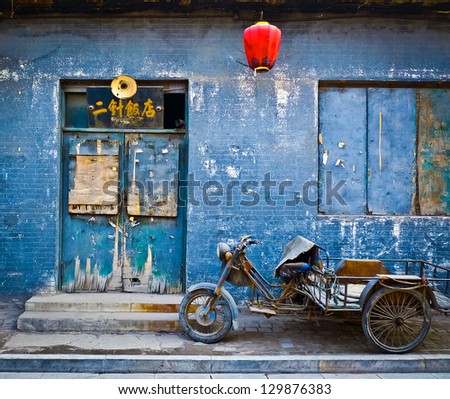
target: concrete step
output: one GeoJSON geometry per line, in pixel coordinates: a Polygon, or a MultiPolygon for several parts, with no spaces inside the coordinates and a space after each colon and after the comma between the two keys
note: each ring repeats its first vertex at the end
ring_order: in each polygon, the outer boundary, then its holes
{"type": "Polygon", "coordinates": [[[18,329],[22,331],[33,332],[67,332],[71,331],[84,332],[100,332],[105,333],[159,331],[160,332],[181,331],[177,313],[123,312],[73,312],[69,311],[59,312],[39,312],[25,311],[19,318],[17,322],[18,329]]]}
{"type": "Polygon", "coordinates": [[[160,312],[167,313],[178,312],[180,303],[183,297],[182,295],[164,295],[137,293],[75,293],[71,294],[65,293],[61,293],[51,296],[35,296],[31,298],[25,303],[25,311],[41,311],[48,312],[71,311],[94,312],[160,312]]]}
{"type": "Polygon", "coordinates": [[[18,317],[17,328],[22,331],[57,332],[70,332],[68,331],[114,333],[136,331],[179,331],[178,312],[183,295],[165,295],[130,293],[76,293],[72,294],[60,293],[52,296],[36,296],[29,299],[25,305],[25,312],[18,317]]]}

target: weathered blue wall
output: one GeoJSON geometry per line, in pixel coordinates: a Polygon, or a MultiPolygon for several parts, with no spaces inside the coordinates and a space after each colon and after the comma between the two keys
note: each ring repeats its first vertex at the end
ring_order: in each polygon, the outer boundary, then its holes
{"type": "Polygon", "coordinates": [[[189,81],[188,120],[189,154],[189,172],[201,187],[194,187],[187,215],[187,284],[216,278],[219,268],[215,256],[215,245],[220,239],[233,240],[245,233],[254,235],[264,243],[251,251],[251,256],[267,275],[271,275],[283,246],[293,235],[302,234],[328,248],[332,256],[395,258],[421,258],[450,266],[450,219],[445,217],[321,216],[313,202],[318,195],[311,189],[308,203],[302,200],[304,184],[318,179],[318,80],[433,81],[448,80],[450,71],[450,32],[447,22],[385,19],[346,19],[315,22],[289,22],[277,24],[284,34],[276,68],[267,74],[255,77],[243,63],[242,31],[249,24],[229,19],[109,19],[45,19],[2,20],[0,24],[0,162],[2,167],[0,182],[0,292],[47,292],[57,289],[59,253],[60,155],[60,80],[65,79],[110,79],[121,74],[128,74],[137,79],[184,79],[189,81]],[[222,202],[215,206],[202,202],[202,187],[209,203],[222,202]],[[286,206],[286,201],[299,202],[294,206],[286,206]],[[268,176],[278,184],[271,188],[268,176]],[[271,199],[264,196],[270,189],[271,199]]]}

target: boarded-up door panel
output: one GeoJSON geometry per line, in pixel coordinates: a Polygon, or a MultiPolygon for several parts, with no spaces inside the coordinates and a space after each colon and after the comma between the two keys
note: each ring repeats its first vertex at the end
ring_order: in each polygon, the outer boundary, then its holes
{"type": "Polygon", "coordinates": [[[182,291],[183,233],[183,212],[178,212],[178,187],[180,152],[184,145],[182,140],[175,136],[170,137],[161,135],[127,135],[126,140],[128,170],[127,174],[127,188],[128,192],[126,208],[126,217],[129,228],[126,243],[126,258],[123,272],[124,286],[124,291],[147,291],[159,293],[176,293],[182,291]]]}
{"type": "Polygon", "coordinates": [[[368,152],[368,212],[375,214],[383,214],[406,215],[411,213],[413,206],[415,171],[416,125],[416,89],[377,89],[368,89],[368,152]]]}
{"type": "Polygon", "coordinates": [[[179,142],[176,140],[170,140],[156,136],[155,138],[143,136],[130,135],[128,138],[128,169],[131,174],[131,181],[128,187],[128,192],[127,211],[129,215],[142,216],[177,217],[178,178],[179,160],[179,142]]]}
{"type": "Polygon", "coordinates": [[[61,274],[63,291],[83,290],[102,291],[109,289],[121,289],[119,258],[119,232],[117,227],[119,220],[119,200],[118,196],[120,172],[119,157],[121,150],[121,142],[118,136],[108,138],[104,135],[79,135],[64,137],[64,193],[62,210],[63,216],[63,230],[62,267],[61,274]]]}
{"type": "Polygon", "coordinates": [[[420,211],[422,215],[450,215],[450,104],[450,89],[422,89],[418,91],[420,108],[419,119],[418,164],[418,176],[419,198],[420,211]]]}
{"type": "Polygon", "coordinates": [[[322,142],[320,149],[319,169],[320,189],[320,199],[319,210],[329,214],[360,214],[366,212],[366,192],[365,188],[366,182],[365,178],[366,172],[366,89],[354,88],[342,89],[330,88],[321,90],[319,96],[319,130],[322,142]]]}

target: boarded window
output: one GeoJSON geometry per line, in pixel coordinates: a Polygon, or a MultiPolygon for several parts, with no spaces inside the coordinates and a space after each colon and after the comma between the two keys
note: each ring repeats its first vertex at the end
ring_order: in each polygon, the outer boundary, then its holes
{"type": "Polygon", "coordinates": [[[420,214],[425,215],[450,215],[449,192],[449,170],[448,163],[450,151],[449,127],[450,89],[374,88],[355,87],[351,88],[321,88],[319,95],[319,121],[320,143],[319,164],[320,194],[319,211],[326,214],[361,214],[398,215],[420,214]],[[333,187],[341,187],[338,194],[333,191],[333,187]]]}

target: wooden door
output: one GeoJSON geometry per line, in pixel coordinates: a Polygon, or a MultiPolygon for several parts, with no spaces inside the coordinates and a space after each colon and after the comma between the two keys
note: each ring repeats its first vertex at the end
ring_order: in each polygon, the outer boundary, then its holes
{"type": "Polygon", "coordinates": [[[180,205],[178,183],[185,170],[185,143],[183,134],[69,133],[64,136],[64,176],[62,214],[63,224],[62,234],[61,285],[64,291],[90,290],[95,291],[120,290],[135,292],[175,293],[182,291],[184,270],[184,234],[185,208],[180,205]]]}

